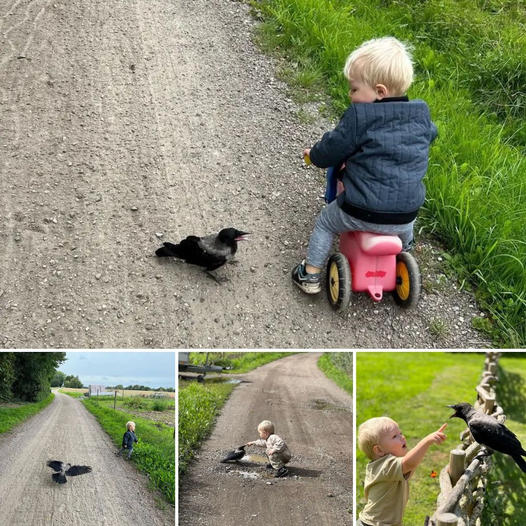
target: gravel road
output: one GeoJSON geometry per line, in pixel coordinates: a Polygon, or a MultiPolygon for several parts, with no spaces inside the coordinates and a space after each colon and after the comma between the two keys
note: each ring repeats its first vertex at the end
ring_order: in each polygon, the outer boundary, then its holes
{"type": "Polygon", "coordinates": [[[322,206],[323,178],[320,171],[302,166],[301,151],[319,138],[329,125],[316,115],[313,124],[299,118],[300,108],[290,97],[285,86],[276,79],[276,65],[252,44],[255,23],[246,4],[231,0],[89,0],[0,0],[0,245],[0,346],[7,348],[458,348],[489,346],[488,342],[470,327],[472,318],[480,314],[473,299],[442,274],[439,252],[425,243],[417,253],[427,285],[418,309],[411,313],[400,311],[389,296],[376,306],[365,296],[356,297],[345,315],[333,313],[323,294],[314,298],[305,296],[291,284],[290,270],[303,256],[315,216],[322,206]],[[228,225],[252,232],[251,240],[240,247],[237,263],[219,271],[229,282],[218,285],[197,268],[153,256],[161,241],[177,241],[189,234],[210,234],[228,225]]]}
{"type": "Polygon", "coordinates": [[[174,509],[160,510],[147,486],[147,479],[125,460],[114,455],[116,450],[108,436],[80,402],[66,395],[56,393],[55,400],[42,411],[10,432],[0,435],[0,494],[1,524],[13,526],[119,526],[123,524],[165,526],[175,525],[174,509]],[[45,463],[49,460],[60,460],[79,465],[89,465],[93,468],[91,473],[69,478],[66,484],[60,485],[53,482],[51,476],[53,472],[45,463]]]}
{"type": "Polygon", "coordinates": [[[327,526],[352,524],[351,508],[352,494],[352,398],[323,375],[316,365],[320,353],[300,353],[273,362],[242,376],[243,382],[236,388],[224,407],[211,436],[200,450],[199,457],[180,482],[179,505],[179,525],[184,526],[216,526],[244,524],[288,525],[292,526],[311,525],[327,526]],[[257,456],[243,459],[239,464],[219,464],[225,452],[239,445],[258,438],[257,426],[263,419],[270,419],[276,425],[276,433],[286,440],[293,457],[288,466],[290,475],[286,478],[276,479],[265,468],[264,448],[248,447],[247,452],[257,456]]]}

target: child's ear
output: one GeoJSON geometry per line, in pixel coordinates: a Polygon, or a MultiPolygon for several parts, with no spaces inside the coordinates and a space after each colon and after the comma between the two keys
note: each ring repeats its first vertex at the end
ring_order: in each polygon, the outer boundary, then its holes
{"type": "Polygon", "coordinates": [[[386,86],[382,84],[377,84],[375,87],[376,95],[377,93],[377,98],[380,100],[390,95],[386,86]]]}
{"type": "Polygon", "coordinates": [[[374,445],[373,448],[373,453],[375,457],[375,458],[379,458],[385,455],[380,445],[374,445]]]}

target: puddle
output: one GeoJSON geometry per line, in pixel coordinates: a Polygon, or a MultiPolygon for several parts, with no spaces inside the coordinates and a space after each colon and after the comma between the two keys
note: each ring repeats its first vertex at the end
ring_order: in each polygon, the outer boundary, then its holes
{"type": "Polygon", "coordinates": [[[243,460],[254,463],[266,465],[268,462],[268,460],[266,456],[255,454],[249,454],[244,457],[243,456],[243,460]]]}
{"type": "Polygon", "coordinates": [[[322,410],[327,410],[346,411],[349,409],[332,403],[331,403],[326,400],[322,399],[315,399],[311,401],[311,406],[313,409],[322,410]]]}
{"type": "Polygon", "coordinates": [[[241,379],[231,378],[232,379],[224,380],[224,383],[234,384],[238,384],[242,382],[242,380],[241,379]]]}

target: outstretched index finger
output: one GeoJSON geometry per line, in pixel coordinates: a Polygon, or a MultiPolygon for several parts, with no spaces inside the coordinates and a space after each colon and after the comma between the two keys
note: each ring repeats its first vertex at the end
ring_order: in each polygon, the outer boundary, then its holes
{"type": "Polygon", "coordinates": [[[449,424],[445,423],[439,428],[438,432],[443,432],[443,431],[447,426],[449,424]]]}

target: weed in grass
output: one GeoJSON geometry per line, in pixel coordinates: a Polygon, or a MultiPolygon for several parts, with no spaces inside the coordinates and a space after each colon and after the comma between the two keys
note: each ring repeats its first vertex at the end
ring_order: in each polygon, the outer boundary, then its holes
{"type": "Polygon", "coordinates": [[[431,320],[428,330],[430,334],[435,337],[439,339],[444,338],[448,334],[449,330],[447,323],[443,319],[439,318],[435,318],[431,320]]]}

